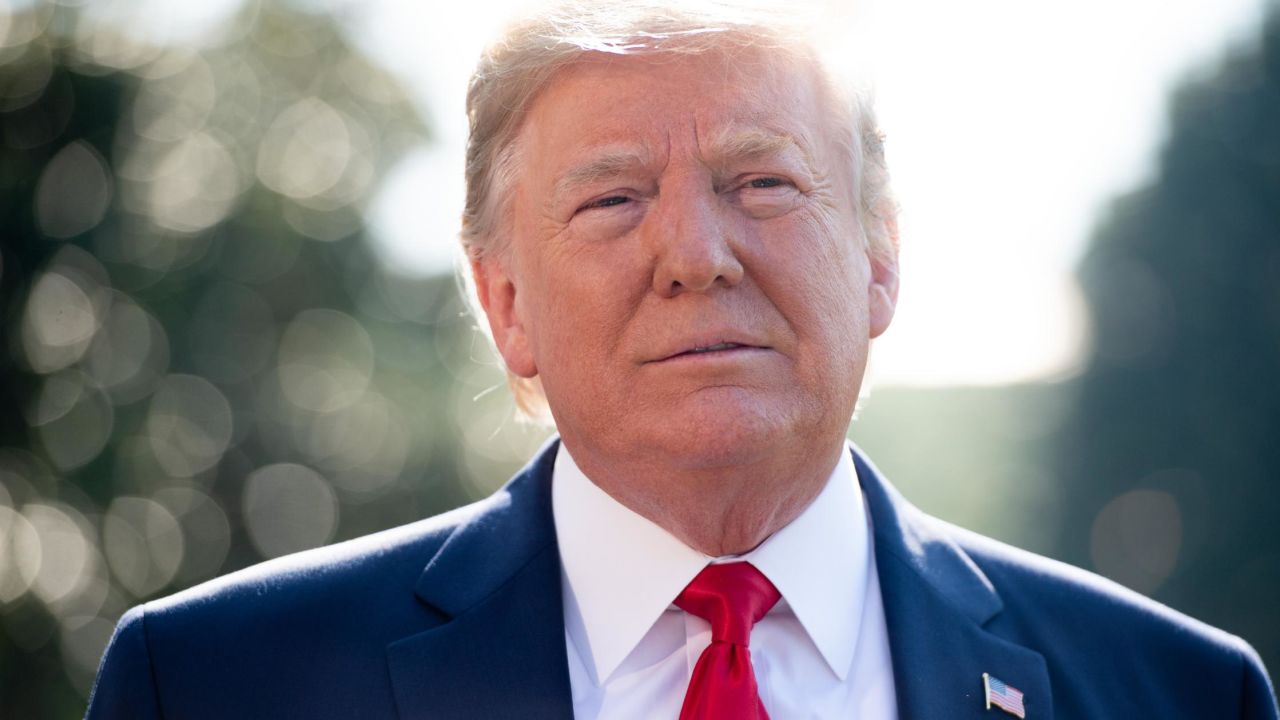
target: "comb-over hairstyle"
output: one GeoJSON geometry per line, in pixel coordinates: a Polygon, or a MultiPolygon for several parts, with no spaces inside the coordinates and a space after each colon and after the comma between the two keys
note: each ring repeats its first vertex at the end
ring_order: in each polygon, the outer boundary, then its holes
{"type": "MultiPolygon", "coordinates": [[[[470,130],[466,154],[466,192],[460,239],[469,262],[504,254],[508,243],[508,200],[520,160],[516,140],[531,104],[561,68],[592,54],[627,55],[692,55],[767,50],[769,63],[759,65],[761,73],[799,66],[814,70],[829,107],[828,127],[837,145],[846,152],[856,194],[854,201],[864,241],[875,258],[896,254],[896,207],[890,191],[882,139],[867,94],[841,84],[821,61],[803,26],[779,5],[719,0],[570,0],[553,4],[508,26],[501,36],[484,51],[468,86],[467,109],[470,130]]],[[[549,420],[540,381],[507,374],[518,407],[529,419],[549,420]]]]}

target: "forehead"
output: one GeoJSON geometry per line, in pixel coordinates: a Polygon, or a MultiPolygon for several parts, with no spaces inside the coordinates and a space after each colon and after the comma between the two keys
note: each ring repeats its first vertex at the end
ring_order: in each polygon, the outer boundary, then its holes
{"type": "Polygon", "coordinates": [[[628,151],[664,154],[674,146],[690,141],[700,148],[745,151],[780,150],[784,144],[793,144],[806,154],[814,154],[827,136],[823,131],[830,119],[822,100],[816,69],[790,58],[772,57],[763,49],[732,52],[623,56],[589,55],[559,70],[532,104],[520,140],[536,157],[535,169],[574,161],[574,156],[610,147],[623,154],[628,151]]]}

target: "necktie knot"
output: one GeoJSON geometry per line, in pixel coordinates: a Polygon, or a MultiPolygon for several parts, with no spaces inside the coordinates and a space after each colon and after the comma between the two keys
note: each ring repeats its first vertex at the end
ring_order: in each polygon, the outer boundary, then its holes
{"type": "Polygon", "coordinates": [[[689,584],[676,599],[675,604],[683,610],[708,621],[712,627],[712,642],[748,646],[751,628],[780,600],[780,593],[762,573],[746,561],[708,565],[689,584]]]}

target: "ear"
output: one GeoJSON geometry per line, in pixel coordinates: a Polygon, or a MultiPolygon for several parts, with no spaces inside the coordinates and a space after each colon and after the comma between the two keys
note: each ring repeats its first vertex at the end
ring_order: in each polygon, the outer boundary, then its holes
{"type": "Polygon", "coordinates": [[[470,261],[472,275],[478,299],[484,311],[496,346],[510,372],[520,377],[531,378],[537,375],[537,369],[530,349],[528,335],[523,321],[521,308],[517,302],[517,288],[504,261],[487,256],[470,261]]]}
{"type": "Polygon", "coordinates": [[[876,338],[887,330],[895,313],[899,287],[898,272],[898,227],[896,217],[891,217],[884,222],[888,248],[869,248],[868,253],[870,268],[868,292],[869,333],[871,338],[876,338]]]}

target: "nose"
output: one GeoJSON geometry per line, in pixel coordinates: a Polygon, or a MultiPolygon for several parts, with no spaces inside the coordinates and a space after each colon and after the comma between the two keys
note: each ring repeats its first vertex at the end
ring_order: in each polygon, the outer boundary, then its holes
{"type": "Polygon", "coordinates": [[[735,250],[730,224],[722,213],[716,193],[709,189],[702,191],[671,188],[658,199],[659,211],[650,230],[655,259],[652,289],[662,297],[672,297],[687,292],[705,292],[716,287],[734,287],[741,281],[744,270],[735,250]]]}

